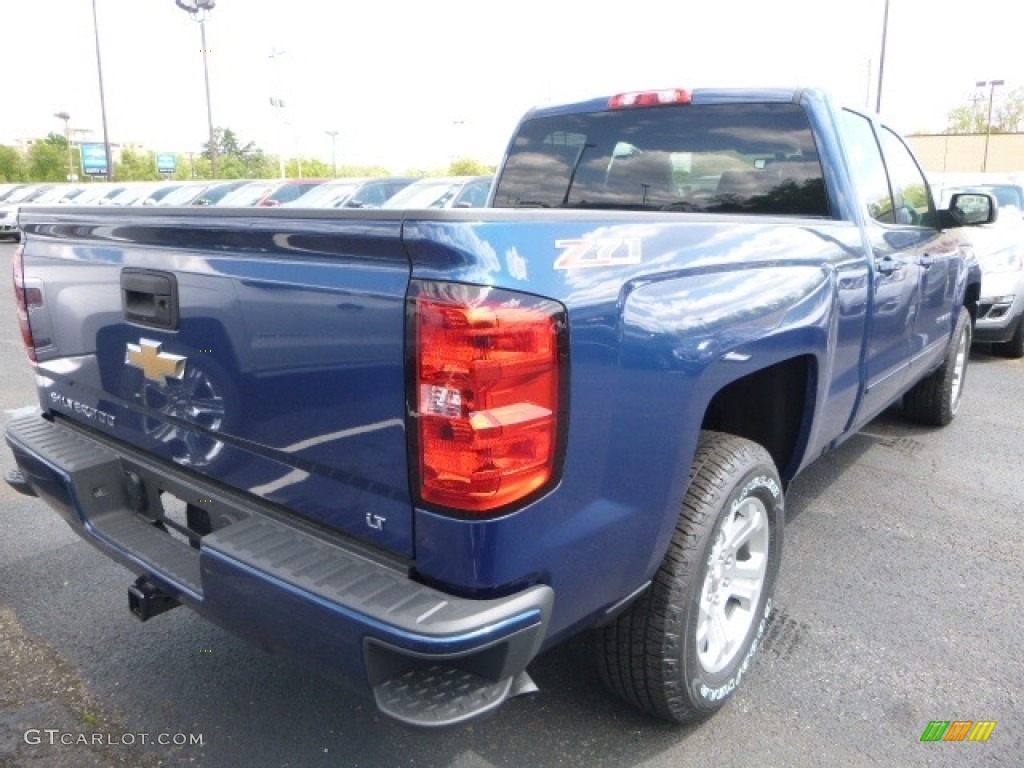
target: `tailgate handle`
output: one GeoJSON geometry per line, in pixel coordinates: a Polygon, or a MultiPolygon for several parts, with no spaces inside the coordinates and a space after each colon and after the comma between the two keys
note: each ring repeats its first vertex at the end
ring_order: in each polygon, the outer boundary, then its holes
{"type": "Polygon", "coordinates": [[[121,272],[121,289],[124,317],[128,322],[168,330],[177,330],[179,321],[179,306],[176,277],[173,273],[149,270],[127,268],[121,272]]]}

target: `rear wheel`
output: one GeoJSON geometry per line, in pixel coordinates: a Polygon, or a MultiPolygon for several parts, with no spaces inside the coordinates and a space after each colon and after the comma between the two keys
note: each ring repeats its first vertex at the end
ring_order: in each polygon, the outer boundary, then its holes
{"type": "Polygon", "coordinates": [[[781,483],[771,458],[761,446],[739,437],[715,432],[701,432],[689,486],[670,547],[648,590],[610,625],[596,632],[596,661],[603,681],[621,698],[655,716],[681,723],[703,719],[721,708],[738,686],[756,654],[771,608],[772,596],[781,558],[784,519],[781,483]]]}
{"type": "Polygon", "coordinates": [[[933,426],[944,426],[951,422],[958,410],[964,385],[972,336],[971,318],[966,308],[961,308],[959,316],[945,360],[939,369],[920,381],[904,395],[903,403],[906,416],[914,421],[933,426]]]}

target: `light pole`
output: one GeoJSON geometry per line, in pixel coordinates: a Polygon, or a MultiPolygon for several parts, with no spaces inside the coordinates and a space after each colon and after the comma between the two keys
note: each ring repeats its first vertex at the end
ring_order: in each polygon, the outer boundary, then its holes
{"type": "Polygon", "coordinates": [[[280,179],[286,179],[285,156],[285,144],[284,133],[285,117],[284,113],[285,103],[280,94],[279,79],[277,66],[279,57],[288,51],[280,51],[273,47],[268,57],[271,61],[272,85],[272,94],[270,98],[270,104],[276,111],[278,122],[279,170],[280,179]]]}
{"type": "Polygon", "coordinates": [[[69,113],[63,111],[54,114],[55,117],[65,122],[65,129],[64,129],[67,148],[67,156],[68,166],[67,181],[71,182],[76,180],[73,170],[73,164],[69,125],[70,117],[69,113]]]}
{"type": "Polygon", "coordinates": [[[1005,84],[1005,80],[993,80],[989,81],[976,81],[976,87],[983,87],[988,86],[990,90],[989,97],[988,112],[986,128],[986,136],[983,160],[981,171],[986,173],[990,138],[991,134],[992,112],[993,108],[994,88],[1005,84]]]}
{"type": "Polygon", "coordinates": [[[880,55],[878,77],[878,83],[876,97],[876,112],[881,113],[882,93],[883,80],[887,35],[887,31],[889,12],[889,0],[885,0],[880,55]]]}
{"type": "Polygon", "coordinates": [[[174,0],[177,6],[188,13],[193,20],[199,23],[201,32],[201,46],[203,61],[207,113],[208,125],[208,143],[211,165],[211,177],[217,179],[217,150],[213,125],[208,65],[208,53],[205,30],[205,21],[209,13],[215,7],[215,0],[174,0]]]}
{"type": "Polygon", "coordinates": [[[336,178],[337,176],[336,147],[336,141],[339,131],[335,130],[328,130],[324,132],[331,137],[332,145],[332,176],[336,178]]]}
{"type": "Polygon", "coordinates": [[[450,164],[454,164],[459,158],[460,142],[460,137],[461,131],[466,124],[466,121],[461,119],[451,119],[452,131],[452,138],[453,142],[452,151],[450,157],[450,164]]]}
{"type": "Polygon", "coordinates": [[[109,140],[108,131],[102,70],[96,4],[96,0],[92,0],[92,10],[94,25],[94,33],[101,108],[102,129],[106,163],[107,167],[106,176],[107,181],[113,181],[113,166],[111,148],[109,140]]]}

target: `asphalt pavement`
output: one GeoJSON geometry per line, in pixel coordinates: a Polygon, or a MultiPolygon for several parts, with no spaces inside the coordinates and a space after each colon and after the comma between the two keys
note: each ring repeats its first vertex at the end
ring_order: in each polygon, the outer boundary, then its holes
{"type": "MultiPolygon", "coordinates": [[[[771,623],[759,658],[734,699],[715,718],[684,728],[649,719],[606,693],[589,664],[585,637],[542,655],[529,669],[541,692],[508,703],[487,720],[440,731],[413,730],[378,714],[370,702],[322,678],[300,660],[267,654],[180,608],[141,625],[128,611],[126,591],[134,576],[79,539],[44,503],[0,486],[0,766],[207,766],[220,767],[425,766],[472,768],[539,766],[633,767],[724,766],[1019,766],[1024,764],[1024,665],[1017,654],[1024,634],[1024,584],[1019,536],[1024,515],[1024,363],[972,352],[961,412],[949,427],[939,430],[913,426],[892,409],[806,471],[790,489],[784,558],[771,623]],[[924,731],[932,721],[996,721],[986,742],[922,742],[924,731]]],[[[0,422],[35,402],[33,379],[23,352],[8,278],[0,292],[0,422]]],[[[1,447],[0,471],[14,466],[8,448],[1,447]]],[[[0,264],[8,264],[12,246],[0,245],[0,264]]]]}

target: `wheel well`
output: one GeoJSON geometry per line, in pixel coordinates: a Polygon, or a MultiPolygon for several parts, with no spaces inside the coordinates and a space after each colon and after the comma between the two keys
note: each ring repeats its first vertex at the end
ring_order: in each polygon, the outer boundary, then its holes
{"type": "Polygon", "coordinates": [[[788,479],[794,467],[790,467],[804,422],[812,378],[811,373],[813,362],[810,357],[802,356],[769,366],[728,384],[713,397],[705,413],[701,428],[725,432],[749,439],[762,445],[772,457],[783,479],[788,479]]]}
{"type": "Polygon", "coordinates": [[[964,299],[964,305],[968,310],[974,323],[977,319],[977,310],[980,297],[980,283],[971,283],[966,288],[964,299]]]}

